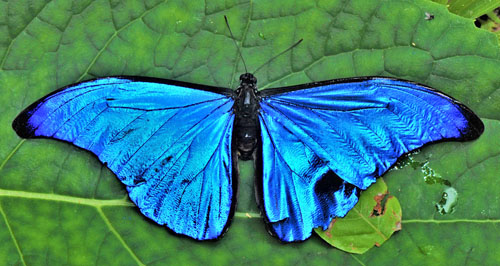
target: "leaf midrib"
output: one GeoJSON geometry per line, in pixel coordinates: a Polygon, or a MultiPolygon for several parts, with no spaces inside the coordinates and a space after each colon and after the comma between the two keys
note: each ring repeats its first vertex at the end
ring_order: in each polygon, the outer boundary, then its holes
{"type": "Polygon", "coordinates": [[[375,233],[381,236],[384,241],[388,240],[388,236],[384,235],[380,229],[365,217],[365,215],[359,211],[357,207],[355,207],[351,210],[354,210],[358,215],[360,217],[373,229],[375,233]]]}
{"type": "MultiPolygon", "coordinates": [[[[93,199],[49,193],[42,193],[13,190],[0,189],[0,197],[11,197],[27,199],[40,200],[56,201],[74,204],[91,206],[96,208],[107,207],[136,207],[133,203],[128,200],[128,198],[107,200],[105,199],[93,199]]],[[[406,224],[425,223],[445,224],[448,223],[500,223],[500,219],[467,219],[449,219],[445,220],[427,219],[414,219],[402,220],[402,223],[406,224]]],[[[235,212],[234,217],[239,218],[253,219],[258,218],[262,218],[261,214],[248,212],[235,212]]]]}
{"type": "Polygon", "coordinates": [[[135,205],[126,198],[120,199],[113,199],[109,200],[101,199],[94,199],[78,197],[64,195],[60,195],[51,193],[42,193],[22,191],[14,190],[10,190],[0,189],[0,197],[14,197],[28,199],[36,199],[43,200],[56,201],[77,204],[91,206],[98,208],[108,206],[113,206],[134,207],[135,205]]]}

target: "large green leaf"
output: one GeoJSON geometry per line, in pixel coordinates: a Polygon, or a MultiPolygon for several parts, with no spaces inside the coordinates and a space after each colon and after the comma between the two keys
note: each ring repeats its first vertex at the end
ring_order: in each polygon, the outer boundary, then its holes
{"type": "Polygon", "coordinates": [[[497,182],[500,148],[496,143],[500,136],[500,100],[499,49],[495,35],[475,28],[471,21],[451,14],[443,6],[426,1],[385,0],[325,1],[284,2],[280,1],[114,1],[54,1],[20,0],[0,3],[0,240],[0,261],[6,264],[121,265],[183,263],[238,264],[256,263],[281,264],[313,263],[378,264],[463,264],[484,261],[488,264],[499,264],[500,187],[497,182]],[[129,202],[123,186],[93,156],[70,145],[50,140],[20,140],[10,128],[11,121],[24,107],[54,89],[88,78],[122,74],[154,76],[212,85],[236,87],[238,75],[244,71],[223,20],[223,14],[228,16],[249,68],[253,69],[300,38],[305,41],[291,52],[277,59],[257,75],[261,89],[335,78],[368,75],[392,76],[413,80],[439,89],[464,102],[485,120],[485,134],[477,142],[436,144],[411,157],[449,182],[459,195],[450,214],[440,215],[435,208],[447,187],[441,184],[428,185],[421,167],[406,167],[392,171],[384,177],[392,194],[398,197],[404,212],[402,231],[397,233],[380,248],[375,248],[362,255],[351,255],[331,247],[316,236],[304,243],[284,245],[267,234],[253,199],[253,168],[251,162],[242,162],[238,209],[229,231],[221,241],[202,243],[175,235],[147,220],[129,202]],[[425,11],[434,14],[434,20],[425,20],[425,11]]]}

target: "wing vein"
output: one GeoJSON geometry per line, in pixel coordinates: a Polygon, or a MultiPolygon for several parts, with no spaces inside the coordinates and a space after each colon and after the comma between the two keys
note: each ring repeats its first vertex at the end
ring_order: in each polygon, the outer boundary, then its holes
{"type": "MultiPolygon", "coordinates": [[[[263,123],[270,140],[271,140],[272,145],[274,148],[275,153],[279,156],[291,172],[300,177],[300,175],[294,171],[288,163],[284,158],[279,150],[278,150],[273,138],[272,139],[272,135],[271,135],[267,124],[265,120],[263,119],[262,118],[263,123]]],[[[303,213],[302,213],[300,204],[300,200],[298,200],[296,205],[297,205],[299,209],[300,215],[301,220],[304,221],[303,213]]],[[[294,193],[297,199],[298,199],[296,190],[295,183],[293,176],[291,177],[294,189],[293,193],[294,193]]]]}
{"type": "Polygon", "coordinates": [[[58,128],[52,135],[52,136],[56,135],[59,131],[64,125],[78,114],[84,109],[90,105],[93,104],[98,101],[102,99],[99,98],[95,100],[90,102],[81,108],[76,112],[69,117],[66,121],[61,124],[58,128]]]}
{"type": "MultiPolygon", "coordinates": [[[[97,89],[86,91],[78,95],[77,95],[66,101],[50,112],[50,114],[46,115],[46,118],[33,130],[35,131],[46,121],[58,110],[67,104],[76,99],[88,93],[93,92],[99,90],[99,88],[97,89]]],[[[43,104],[47,102],[46,99],[44,102],[40,103],[34,111],[33,113],[35,113],[41,106],[40,104],[43,104]]],[[[57,94],[59,94],[58,92],[57,94]]]]}
{"type": "Polygon", "coordinates": [[[108,142],[108,144],[115,141],[115,139],[120,133],[124,131],[124,129],[128,127],[130,125],[136,121],[145,114],[149,113],[146,111],[145,111],[132,120],[123,127],[116,133],[112,136],[108,142]]]}
{"type": "MultiPolygon", "coordinates": [[[[148,168],[149,168],[157,162],[159,158],[163,157],[163,155],[167,152],[183,137],[190,131],[194,128],[202,121],[208,117],[214,112],[222,107],[228,103],[225,103],[215,108],[208,114],[197,122],[190,128],[179,137],[177,138],[175,142],[171,145],[159,156],[147,167],[143,173],[143,175],[148,168]]],[[[154,189],[156,189],[159,184],[163,182],[163,180],[168,173],[169,173],[171,169],[179,159],[182,156],[180,156],[176,158],[176,159],[172,164],[172,165],[162,176],[155,186],[154,189]]],[[[189,145],[188,145],[181,155],[191,146],[189,145]]],[[[194,141],[194,136],[193,139],[194,141]]]]}
{"type": "Polygon", "coordinates": [[[365,107],[355,108],[347,110],[343,110],[328,108],[315,107],[307,106],[302,104],[294,103],[276,98],[270,98],[269,100],[275,101],[285,105],[297,107],[304,109],[311,110],[322,110],[338,112],[353,112],[362,110],[377,109],[383,109],[386,107],[365,107]]]}
{"type": "MultiPolygon", "coordinates": [[[[75,91],[91,88],[98,87],[104,87],[110,85],[117,85],[126,84],[124,83],[110,83],[106,84],[90,85],[79,87],[79,85],[83,85],[84,82],[74,86],[74,88],[70,88],[72,87],[72,85],[65,87],[64,87],[57,91],[53,94],[50,95],[46,98],[43,100],[46,101],[52,99],[52,98],[67,94],[75,91]]],[[[100,89],[105,89],[103,88],[97,88],[100,89]]],[[[91,91],[96,91],[94,90],[93,90],[91,91]]]]}
{"type": "Polygon", "coordinates": [[[179,113],[179,111],[178,111],[175,113],[164,122],[163,122],[161,126],[150,135],[137,149],[133,154],[131,154],[127,161],[123,162],[121,168],[119,169],[117,169],[117,173],[121,172],[121,170],[123,170],[135,155],[146,145],[148,141],[158,133],[169,121],[179,113]]]}
{"type": "Polygon", "coordinates": [[[110,108],[119,109],[127,109],[143,111],[159,111],[176,109],[180,109],[187,108],[198,105],[211,102],[216,101],[223,99],[227,99],[230,97],[225,97],[227,96],[219,98],[203,101],[199,102],[182,106],[171,107],[159,108],[149,109],[132,107],[120,106],[110,106],[110,108]]]}
{"type": "MultiPolygon", "coordinates": [[[[86,127],[82,127],[85,129],[92,123],[103,113],[109,108],[107,107],[105,108],[100,112],[91,120],[84,126],[86,127]]],[[[72,143],[74,143],[85,131],[84,129],[83,131],[78,134],[78,135],[73,138],[72,143]]],[[[90,149],[91,147],[89,147],[85,149],[91,150],[90,149]]]]}
{"type": "MultiPolygon", "coordinates": [[[[445,113],[439,108],[435,108],[427,101],[413,94],[394,86],[387,85],[386,88],[387,88],[399,91],[405,94],[405,95],[409,95],[413,97],[415,99],[420,102],[422,102],[429,106],[431,106],[430,110],[436,110],[439,114],[441,118],[441,122],[445,121],[447,117],[446,113],[445,113]]],[[[427,89],[413,88],[405,86],[404,87],[406,88],[420,91],[420,92],[428,94],[434,96],[438,97],[443,98],[454,107],[455,107],[455,105],[452,99],[445,95],[441,93],[427,89]]],[[[402,104],[408,106],[410,110],[414,110],[410,106],[404,103],[398,99],[394,99],[396,100],[402,104]]],[[[459,128],[457,127],[455,123],[452,123],[459,132],[460,132],[459,128]]],[[[423,117],[420,112],[414,112],[416,113],[423,117]]]]}
{"type": "MultiPolygon", "coordinates": [[[[200,169],[197,173],[193,175],[193,179],[189,180],[184,188],[182,193],[177,204],[176,208],[178,211],[178,208],[181,202],[182,202],[182,198],[184,195],[186,189],[196,177],[206,170],[207,167],[210,162],[214,157],[219,149],[220,149],[220,145],[224,138],[221,138],[218,143],[217,147],[210,157],[207,162],[202,169],[200,169]]],[[[225,133],[228,127],[229,127],[230,123],[226,123],[226,126],[224,131],[225,133]]],[[[203,181],[205,180],[204,174],[203,176],[203,181]]],[[[200,198],[202,194],[200,192],[200,198]]],[[[203,185],[201,188],[202,191],[203,187],[203,185]]],[[[226,120],[226,121],[227,122],[229,119],[226,120]]],[[[203,183],[204,185],[204,182],[202,182],[203,183]]]]}
{"type": "MultiPolygon", "coordinates": [[[[351,146],[351,147],[361,160],[362,159],[366,165],[366,166],[370,166],[368,162],[366,160],[359,152],[356,148],[352,146],[351,142],[346,139],[334,129],[333,129],[330,124],[320,117],[320,119],[327,123],[338,136],[344,139],[349,146],[351,146]]],[[[305,132],[303,128],[292,120],[291,118],[286,115],[286,114],[269,104],[265,104],[274,110],[280,113],[285,117],[293,124],[305,132]]],[[[312,141],[313,141],[326,153],[328,153],[323,146],[311,137],[306,133],[312,141]]],[[[278,120],[275,120],[279,123],[284,127],[286,127],[286,125],[278,120]]],[[[288,130],[299,139],[300,139],[292,130],[288,130]]],[[[311,147],[304,142],[302,142],[306,145],[313,151],[312,147],[311,147]]],[[[312,112],[313,113],[317,116],[319,117],[318,113],[312,112]]]]}

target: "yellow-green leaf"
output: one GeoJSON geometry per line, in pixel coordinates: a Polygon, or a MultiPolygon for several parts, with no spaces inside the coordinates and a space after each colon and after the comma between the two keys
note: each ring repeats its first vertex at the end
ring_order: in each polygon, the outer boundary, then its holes
{"type": "Polygon", "coordinates": [[[368,189],[363,192],[357,205],[343,218],[337,218],[332,220],[327,230],[323,231],[321,228],[315,229],[319,236],[333,246],[348,252],[360,254],[364,253],[374,246],[380,246],[391,237],[394,232],[401,230],[402,211],[398,200],[394,196],[390,194],[384,181],[381,177],[379,180],[368,189]]]}

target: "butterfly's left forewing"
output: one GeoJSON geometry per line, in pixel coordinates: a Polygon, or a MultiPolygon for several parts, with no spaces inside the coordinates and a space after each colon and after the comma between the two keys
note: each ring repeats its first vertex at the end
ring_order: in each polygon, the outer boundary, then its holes
{"type": "Polygon", "coordinates": [[[130,77],[97,79],[69,86],[44,98],[27,108],[13,123],[14,128],[21,137],[48,137],[66,141],[93,153],[126,185],[131,199],[139,208],[144,215],[178,233],[201,240],[218,238],[224,231],[233,212],[235,196],[233,176],[238,174],[233,171],[232,136],[234,115],[232,109],[234,103],[231,91],[212,92],[160,80],[147,80],[130,77]]]}
{"type": "Polygon", "coordinates": [[[386,78],[360,78],[345,80],[339,80],[288,88],[260,91],[260,120],[262,144],[262,184],[260,189],[264,209],[272,230],[282,241],[300,241],[309,237],[313,228],[320,227],[326,229],[333,217],[342,217],[357,203],[359,189],[364,190],[391,167],[399,157],[428,143],[446,139],[467,140],[477,138],[484,129],[481,120],[466,107],[450,97],[424,86],[405,81],[386,78]]]}

